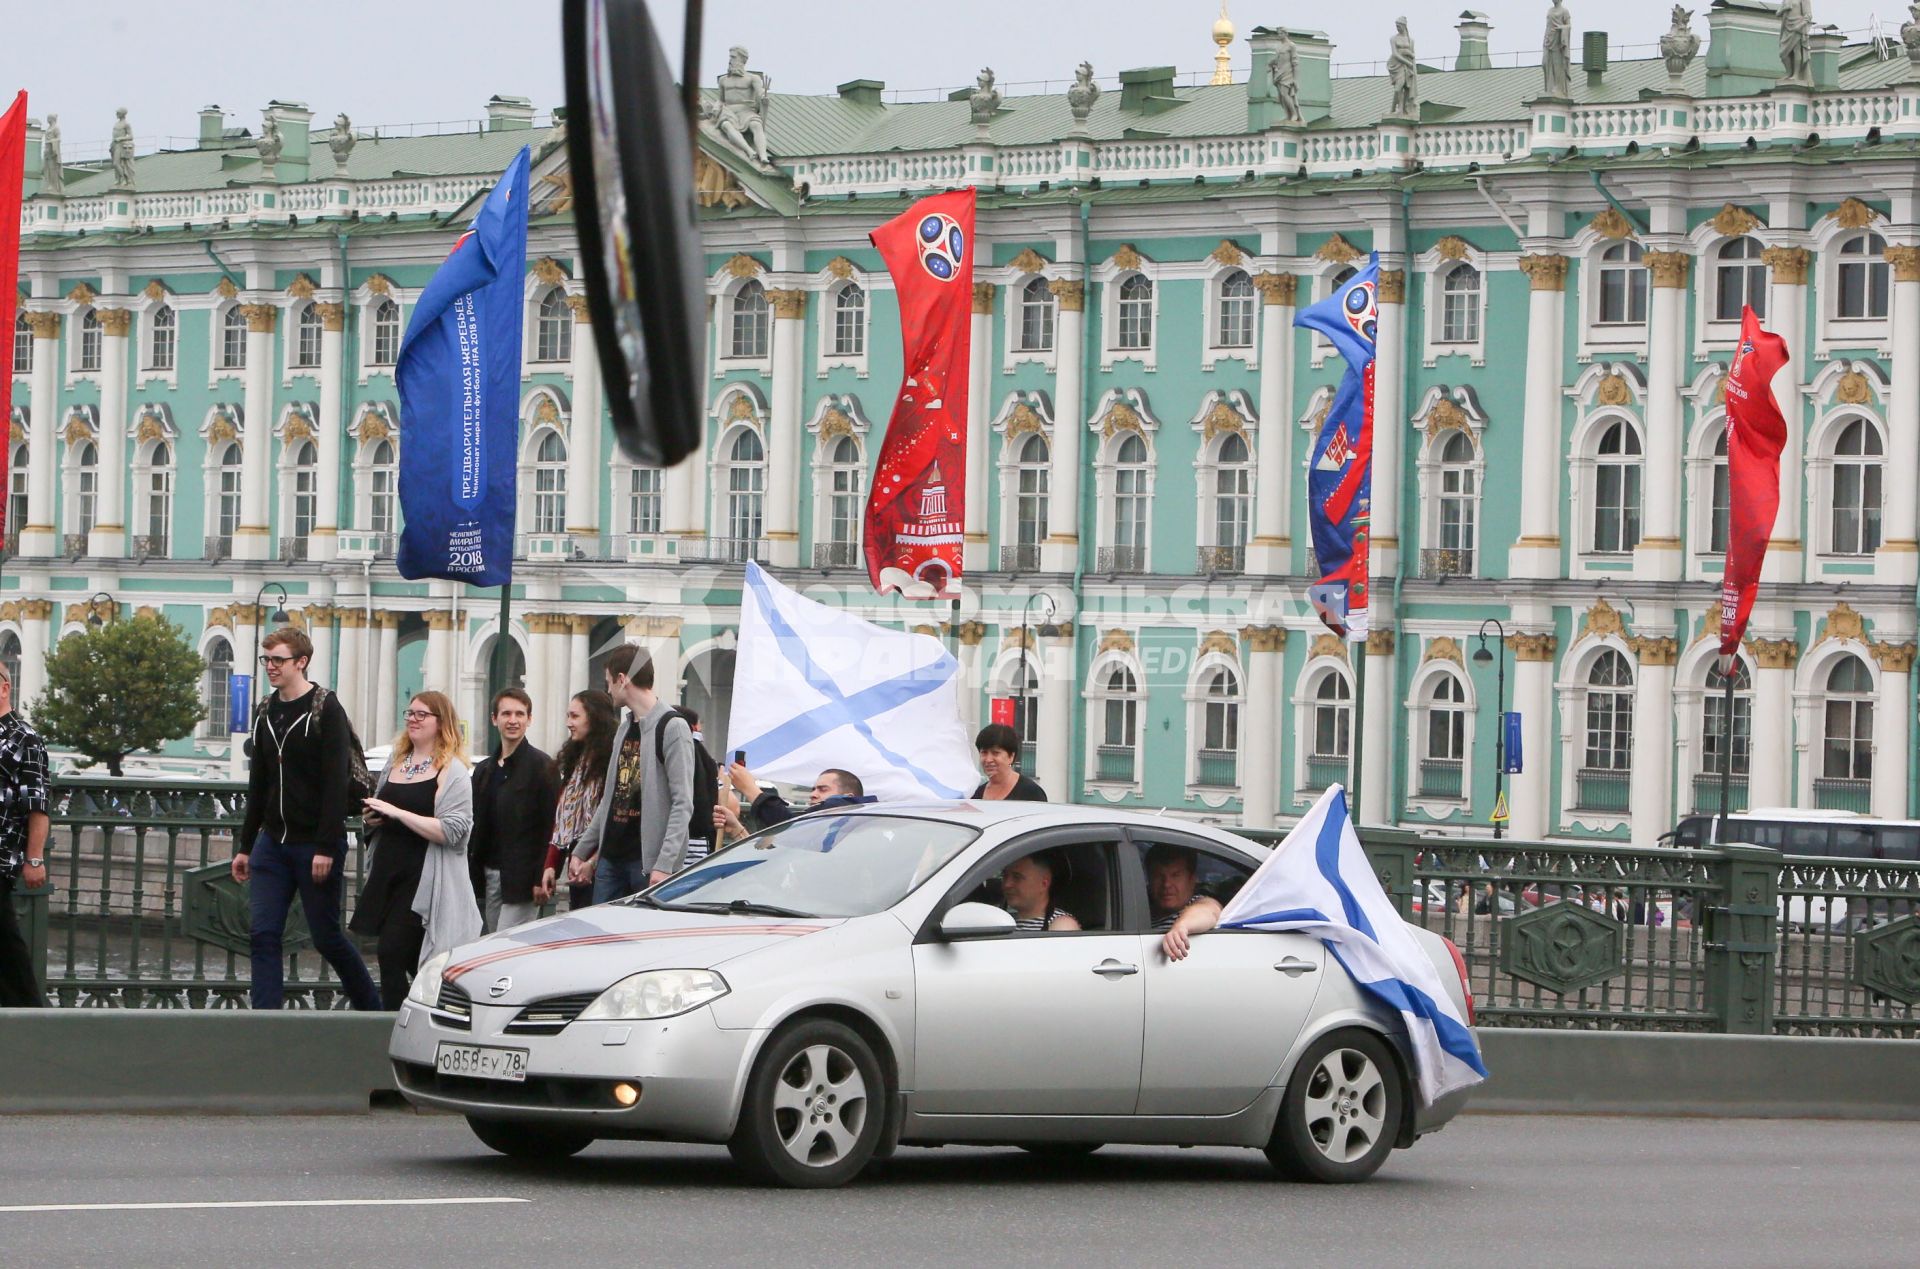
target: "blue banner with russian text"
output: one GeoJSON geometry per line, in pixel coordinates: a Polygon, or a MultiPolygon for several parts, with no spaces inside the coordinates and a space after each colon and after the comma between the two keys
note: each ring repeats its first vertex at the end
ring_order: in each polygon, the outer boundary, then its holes
{"type": "Polygon", "coordinates": [[[511,579],[515,514],[516,458],[530,155],[524,146],[422,293],[409,322],[394,372],[402,408],[398,490],[404,522],[397,557],[399,573],[409,579],[437,578],[484,586],[507,585],[511,579]]]}

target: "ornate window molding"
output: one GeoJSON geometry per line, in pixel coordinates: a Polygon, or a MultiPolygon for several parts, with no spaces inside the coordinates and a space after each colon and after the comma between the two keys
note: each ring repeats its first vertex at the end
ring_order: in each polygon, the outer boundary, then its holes
{"type": "Polygon", "coordinates": [[[1124,245],[1093,270],[1093,280],[1098,284],[1102,307],[1100,369],[1109,372],[1117,362],[1136,361],[1144,371],[1155,372],[1162,331],[1162,288],[1158,266],[1129,245],[1124,245]]]}
{"type": "Polygon", "coordinates": [[[1203,574],[1239,574],[1245,570],[1245,549],[1253,538],[1258,490],[1256,481],[1258,417],[1251,399],[1244,390],[1213,390],[1205,393],[1190,425],[1200,439],[1195,467],[1197,516],[1195,538],[1199,546],[1197,568],[1203,574]]]}
{"type": "Polygon", "coordinates": [[[1088,790],[1113,803],[1140,792],[1144,755],[1144,738],[1148,698],[1145,673],[1136,652],[1137,633],[1116,629],[1108,631],[1088,673],[1083,695],[1088,713],[1085,733],[1089,739],[1084,756],[1084,779],[1088,790]]]}
{"type": "Polygon", "coordinates": [[[1291,701],[1295,713],[1292,788],[1281,790],[1281,801],[1297,808],[1308,806],[1330,782],[1350,783],[1353,757],[1360,738],[1353,729],[1353,699],[1354,679],[1347,646],[1336,636],[1322,632],[1314,636],[1291,701]]]}
{"type": "Polygon", "coordinates": [[[1001,437],[998,461],[1000,484],[1000,570],[1012,572],[1034,572],[1039,570],[1041,546],[1047,538],[1053,513],[1051,494],[1051,461],[1054,439],[1051,401],[1042,389],[1022,389],[1008,395],[991,427],[1001,437]]]}
{"type": "MultiPolygon", "coordinates": [[[[1009,264],[999,298],[1004,313],[1003,374],[1011,374],[1019,363],[1040,364],[1051,374],[1056,368],[1062,305],[1056,284],[1061,280],[1055,266],[1030,247],[1019,253],[1009,264]]],[[[1083,304],[1084,286],[1074,304],[1083,304]]]]}
{"type": "Polygon", "coordinates": [[[819,284],[820,295],[816,303],[818,351],[817,377],[824,379],[833,368],[850,369],[863,380],[869,373],[869,353],[873,340],[872,324],[873,290],[870,277],[842,257],[837,257],[823,272],[819,284]]]}
{"type": "Polygon", "coordinates": [[[1420,512],[1419,576],[1439,578],[1476,575],[1483,556],[1481,503],[1485,479],[1485,451],[1482,440],[1487,420],[1473,387],[1438,385],[1427,391],[1411,421],[1423,437],[1415,460],[1420,512]]]}
{"type": "Polygon", "coordinates": [[[1094,456],[1096,491],[1096,571],[1112,573],[1147,573],[1152,568],[1154,490],[1157,474],[1154,440],[1160,425],[1141,389],[1109,389],[1101,398],[1088,425],[1100,438],[1094,456]]]}
{"type": "Polygon", "coordinates": [[[1211,371],[1219,361],[1236,360],[1249,370],[1259,369],[1262,322],[1270,317],[1254,279],[1263,270],[1260,262],[1231,239],[1223,239],[1201,264],[1203,287],[1202,369],[1211,371]]]}
{"type": "MultiPolygon", "coordinates": [[[[1187,798],[1217,810],[1239,797],[1248,775],[1241,763],[1241,737],[1247,711],[1245,672],[1239,661],[1237,637],[1222,630],[1204,634],[1184,694],[1186,730],[1185,788],[1187,798]]],[[[1267,773],[1252,773],[1255,779],[1268,778],[1267,773]]]]}
{"type": "Polygon", "coordinates": [[[1561,720],[1559,773],[1561,820],[1564,826],[1606,832],[1626,827],[1629,820],[1624,782],[1631,780],[1633,701],[1641,682],[1640,664],[1622,614],[1600,598],[1586,616],[1586,629],[1562,660],[1556,687],[1557,717],[1561,720]],[[1614,705],[1623,693],[1627,699],[1625,709],[1591,714],[1593,710],[1614,705]],[[1601,660],[1611,655],[1620,659],[1606,663],[1614,673],[1603,672],[1601,660]],[[1624,685],[1617,682],[1622,665],[1627,679],[1624,685]],[[1583,772],[1588,782],[1582,789],[1583,772]],[[1624,753],[1625,765],[1618,765],[1624,753]]]}
{"type": "Polygon", "coordinates": [[[814,438],[811,457],[813,566],[824,569],[853,569],[863,567],[861,548],[868,467],[866,445],[871,426],[856,395],[831,394],[823,398],[805,428],[814,438]]]}
{"type": "Polygon", "coordinates": [[[1422,658],[1411,679],[1404,705],[1408,722],[1406,736],[1408,757],[1406,798],[1409,807],[1437,821],[1464,815],[1472,801],[1476,726],[1478,702],[1471,676],[1465,672],[1461,648],[1452,637],[1440,636],[1427,641],[1422,658]]]}
{"type": "Polygon", "coordinates": [[[1442,356],[1467,356],[1473,366],[1484,366],[1492,278],[1499,260],[1456,235],[1448,235],[1414,260],[1414,267],[1422,277],[1425,291],[1422,364],[1431,369],[1442,356]]]}

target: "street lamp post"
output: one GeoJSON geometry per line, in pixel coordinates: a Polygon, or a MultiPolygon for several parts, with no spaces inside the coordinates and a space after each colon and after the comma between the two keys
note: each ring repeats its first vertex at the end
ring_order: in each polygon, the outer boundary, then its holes
{"type": "MultiPolygon", "coordinates": [[[[279,593],[276,608],[267,618],[278,626],[290,620],[284,606],[290,602],[290,596],[282,583],[271,581],[264,584],[258,591],[250,613],[253,617],[253,650],[248,666],[248,706],[250,711],[258,705],[257,692],[251,689],[259,682],[258,676],[261,622],[259,618],[259,612],[264,595],[270,590],[275,590],[279,593]]],[[[231,716],[229,722],[230,731],[243,720],[231,716]]],[[[250,737],[245,746],[250,755],[251,741],[250,737]]],[[[251,728],[246,726],[245,731],[251,732],[251,728]]]]}
{"type": "MultiPolygon", "coordinates": [[[[1476,664],[1483,665],[1494,658],[1487,648],[1487,631],[1490,625],[1496,632],[1499,644],[1496,699],[1496,816],[1504,793],[1505,741],[1504,674],[1506,655],[1505,643],[1506,635],[1503,624],[1496,619],[1488,618],[1482,624],[1478,633],[1478,647],[1472,658],[1476,664]]],[[[1497,840],[1503,836],[1504,820],[1496,817],[1493,821],[1493,836],[1497,840]]]]}
{"type": "MultiPolygon", "coordinates": [[[[1029,660],[1034,635],[1048,636],[1058,634],[1058,627],[1052,623],[1056,608],[1050,594],[1042,589],[1030,596],[1023,609],[1023,635],[1021,651],[1021,673],[1018,715],[1017,741],[1024,750],[1029,719],[1029,683],[1031,675],[1029,660]],[[1030,621],[1033,605],[1036,600],[1044,600],[1046,608],[1045,619],[1036,630],[1030,621]]],[[[1035,760],[1037,765],[1037,731],[1036,727],[1035,760]]]]}
{"type": "Polygon", "coordinates": [[[101,629],[106,623],[117,619],[117,606],[111,595],[101,590],[90,596],[87,602],[88,612],[86,623],[93,630],[101,629]],[[103,619],[100,614],[102,601],[104,601],[106,612],[110,615],[103,619]]]}

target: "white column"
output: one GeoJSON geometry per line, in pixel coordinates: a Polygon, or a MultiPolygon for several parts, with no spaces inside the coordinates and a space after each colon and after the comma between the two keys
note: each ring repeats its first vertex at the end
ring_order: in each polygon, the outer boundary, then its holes
{"type": "MultiPolygon", "coordinates": [[[[424,615],[428,630],[423,668],[423,684],[426,689],[443,691],[456,698],[451,653],[451,613],[441,608],[429,609],[424,615]]],[[[436,600],[444,597],[435,595],[436,600]]]]}
{"type": "MultiPolygon", "coordinates": [[[[1806,554],[1803,544],[1805,481],[1804,367],[1812,359],[1804,354],[1792,358],[1776,375],[1772,387],[1786,424],[1786,439],[1781,461],[1779,510],[1763,569],[1763,581],[1802,581],[1806,554]]],[[[1807,273],[1812,253],[1801,247],[1768,248],[1762,255],[1771,272],[1766,326],[1785,340],[1789,351],[1807,349],[1805,310],[1807,273]]],[[[1908,482],[1918,478],[1911,470],[1903,475],[1908,482]]]]}
{"type": "Polygon", "coordinates": [[[30,383],[30,425],[28,445],[28,516],[17,549],[22,556],[54,556],[58,546],[55,499],[57,468],[57,436],[61,424],[58,399],[61,314],[29,311],[27,318],[33,332],[33,365],[30,383]]]}
{"type": "MultiPolygon", "coordinates": [[[[662,529],[665,533],[683,538],[705,537],[705,515],[703,491],[715,456],[708,451],[708,424],[703,408],[700,426],[702,439],[694,454],[664,476],[662,529]]],[[[712,383],[715,299],[709,295],[706,301],[705,356],[702,381],[712,383]]]]}
{"type": "Polygon", "coordinates": [[[988,529],[988,452],[990,445],[990,367],[992,359],[993,319],[996,287],[991,283],[975,283],[973,295],[970,340],[968,417],[964,522],[963,574],[984,572],[998,563],[990,558],[990,537],[988,529]]]}
{"type": "Polygon", "coordinates": [[[275,558],[278,545],[271,540],[272,450],[272,380],[274,368],[274,333],[278,310],[272,304],[249,304],[242,307],[247,323],[244,412],[246,416],[242,463],[241,520],[234,542],[235,560],[263,560],[275,558]]]}
{"type": "MultiPolygon", "coordinates": [[[[1393,677],[1395,634],[1390,628],[1371,631],[1364,645],[1348,644],[1349,655],[1359,657],[1358,666],[1366,675],[1366,703],[1361,737],[1363,769],[1357,813],[1361,824],[1380,825],[1388,823],[1389,792],[1392,781],[1392,738],[1395,717],[1400,711],[1393,677]]],[[[1376,425],[1376,437],[1381,433],[1376,425]]]]}
{"type": "Polygon", "coordinates": [[[799,289],[768,291],[774,310],[772,342],[772,384],[767,452],[767,492],[765,525],[770,561],[774,566],[795,567],[799,562],[798,506],[799,486],[806,466],[802,458],[803,357],[807,292],[799,289]]]}
{"type": "MultiPolygon", "coordinates": [[[[1564,289],[1568,260],[1564,255],[1538,254],[1523,256],[1519,264],[1530,280],[1522,434],[1521,535],[1509,552],[1509,574],[1516,578],[1553,578],[1561,573],[1560,514],[1563,449],[1561,438],[1561,398],[1564,331],[1564,289]]],[[[1539,807],[1543,834],[1546,808],[1539,807]]],[[[1515,836],[1522,836],[1516,821],[1515,836]]]]}
{"type": "Polygon", "coordinates": [[[1681,363],[1685,326],[1685,268],[1664,267],[1654,281],[1650,303],[1648,383],[1645,411],[1644,518],[1643,536],[1635,551],[1635,575],[1650,580],[1676,580],[1681,577],[1683,560],[1680,537],[1684,423],[1681,408],[1681,363]],[[1670,285],[1677,272],[1680,285],[1670,285]]]}
{"type": "Polygon", "coordinates": [[[1509,780],[1510,836],[1520,840],[1541,840],[1549,834],[1552,766],[1557,749],[1555,741],[1553,677],[1557,638],[1550,634],[1516,634],[1507,638],[1515,657],[1513,708],[1523,716],[1523,770],[1509,780]]]}
{"type": "MultiPolygon", "coordinates": [[[[1242,632],[1247,650],[1244,706],[1241,712],[1241,747],[1238,772],[1243,808],[1243,824],[1249,827],[1274,827],[1277,818],[1280,773],[1277,749],[1279,714],[1284,707],[1280,680],[1287,630],[1281,626],[1249,627],[1242,632]]],[[[1265,430],[1268,417],[1263,406],[1262,425],[1265,430]]]]}
{"type": "Polygon", "coordinates": [[[1039,713],[1035,777],[1053,802],[1073,802],[1072,763],[1072,712],[1079,698],[1075,667],[1073,628],[1071,623],[1062,623],[1060,636],[1039,639],[1039,713]]]}
{"type": "Polygon", "coordinates": [[[1633,711],[1630,784],[1630,842],[1637,847],[1647,848],[1674,825],[1672,788],[1674,707],[1673,692],[1676,641],[1666,637],[1640,637],[1631,641],[1639,662],[1633,711]]]}
{"type": "Polygon", "coordinates": [[[345,408],[342,372],[344,304],[323,302],[314,305],[322,321],[319,414],[316,443],[319,482],[315,528],[309,546],[310,558],[317,561],[333,560],[337,556],[342,470],[347,448],[345,408]]]}
{"type": "Polygon", "coordinates": [[[553,735],[558,744],[564,736],[564,720],[567,702],[574,693],[594,687],[589,681],[591,651],[590,638],[595,619],[591,616],[576,614],[568,617],[568,666],[566,682],[545,702],[536,702],[537,707],[553,720],[553,735]]]}
{"type": "Polygon", "coordinates": [[[1916,644],[1909,642],[1900,644],[1875,644],[1872,651],[1882,673],[1874,717],[1874,759],[1871,806],[1874,817],[1905,820],[1911,814],[1908,763],[1910,732],[1909,712],[1913,703],[1911,673],[1916,644]]]}
{"type": "Polygon", "coordinates": [[[51,620],[55,604],[45,599],[27,599],[20,602],[22,634],[20,681],[16,686],[15,702],[30,709],[46,688],[46,659],[50,649],[51,620]]]}
{"type": "Polygon", "coordinates": [[[303,625],[313,645],[313,653],[309,665],[309,678],[337,691],[337,687],[333,680],[333,609],[325,604],[310,604],[301,613],[303,625]]]}
{"type": "Polygon", "coordinates": [[[387,743],[388,738],[372,729],[365,664],[366,625],[364,609],[357,605],[336,607],[340,623],[338,662],[335,682],[331,684],[366,746],[377,746],[387,743]]]}
{"type": "Polygon", "coordinates": [[[116,558],[126,555],[126,482],[129,466],[127,449],[128,411],[129,343],[128,334],[132,316],[130,310],[101,308],[96,311],[102,325],[99,479],[96,524],[89,537],[88,554],[93,557],[116,558]]]}
{"type": "MultiPolygon", "coordinates": [[[[1049,490],[1049,536],[1042,545],[1042,569],[1049,572],[1072,573],[1079,550],[1081,454],[1085,424],[1082,401],[1085,282],[1056,278],[1049,285],[1057,300],[1055,339],[1056,363],[1053,430],[1049,490]]],[[[1048,785],[1049,795],[1059,798],[1048,785]]]]}
{"type": "Polygon", "coordinates": [[[584,297],[568,297],[577,322],[573,333],[571,370],[573,391],[568,447],[566,521],[568,534],[585,539],[591,553],[600,536],[600,493],[608,468],[602,461],[602,414],[604,395],[603,382],[584,297]]]}
{"type": "Polygon", "coordinates": [[[1754,688],[1749,769],[1749,806],[1795,806],[1799,782],[1793,777],[1792,756],[1795,751],[1793,681],[1799,650],[1794,640],[1754,638],[1748,642],[1758,668],[1754,688]]]}
{"type": "Polygon", "coordinates": [[[529,612],[522,617],[528,636],[525,674],[522,686],[534,700],[536,712],[528,733],[536,747],[546,749],[542,715],[539,703],[552,699],[548,685],[553,650],[550,632],[555,616],[549,613],[529,612]]]}
{"type": "MultiPolygon", "coordinates": [[[[1291,465],[1293,364],[1296,275],[1262,273],[1253,281],[1263,296],[1258,445],[1255,496],[1254,537],[1249,545],[1246,571],[1253,575],[1284,575],[1291,571],[1289,531],[1291,491],[1294,473],[1291,465]]],[[[1247,775],[1242,771],[1243,801],[1248,795],[1247,775]]],[[[1247,824],[1255,824],[1249,800],[1247,824]]],[[[1268,818],[1257,823],[1271,825],[1273,811],[1269,809],[1268,818]]],[[[1256,702],[1276,698],[1254,696],[1256,702]]],[[[1265,777],[1269,782],[1275,777],[1270,770],[1265,777]]]]}
{"type": "Polygon", "coordinates": [[[1405,374],[1406,270],[1382,270],[1380,275],[1376,351],[1374,364],[1374,412],[1370,523],[1371,575],[1390,579],[1399,555],[1400,472],[1405,432],[1405,374]]]}
{"type": "Polygon", "coordinates": [[[374,713],[375,730],[382,734],[391,734],[397,729],[399,721],[399,703],[397,699],[397,631],[400,615],[394,612],[377,611],[375,615],[378,638],[372,674],[376,683],[374,713]]]}
{"type": "Polygon", "coordinates": [[[1893,271],[1892,308],[1891,388],[1888,415],[1888,470],[1893,477],[1884,483],[1885,513],[1883,540],[1876,562],[1876,580],[1913,586],[1920,571],[1920,516],[1917,512],[1916,484],[1920,482],[1920,246],[1890,246],[1884,251],[1893,271]]]}

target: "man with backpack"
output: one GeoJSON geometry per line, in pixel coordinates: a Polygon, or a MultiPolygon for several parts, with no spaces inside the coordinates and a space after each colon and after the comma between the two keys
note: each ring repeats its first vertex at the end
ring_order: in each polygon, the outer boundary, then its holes
{"type": "Polygon", "coordinates": [[[260,660],[273,694],[260,703],[253,720],[246,813],[231,864],[234,880],[248,885],[250,902],[251,1002],[254,1009],[281,1009],[284,996],[283,936],[294,894],[299,896],[315,948],[333,968],[355,1009],[380,1010],[381,998],[359,953],[340,926],[344,890],[345,822],[367,794],[364,758],[345,712],[335,695],[306,678],[313,645],[303,631],[286,626],[267,635],[260,660]]]}
{"type": "Polygon", "coordinates": [[[659,883],[680,869],[685,861],[695,809],[695,744],[687,718],[656,696],[653,659],[641,645],[626,645],[614,651],[605,666],[608,694],[628,711],[615,735],[599,806],[575,848],[574,859],[595,861],[594,901],[601,904],[659,883]]]}

